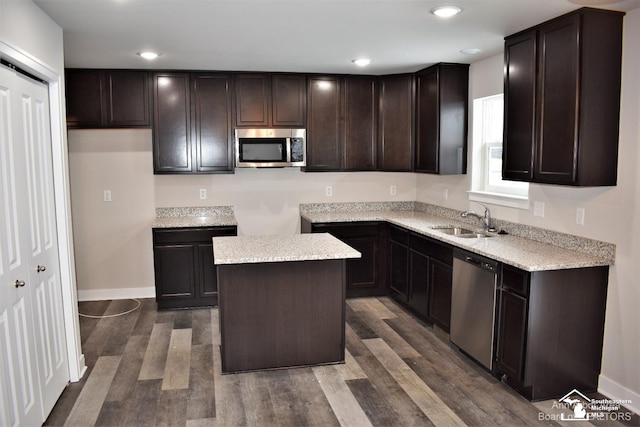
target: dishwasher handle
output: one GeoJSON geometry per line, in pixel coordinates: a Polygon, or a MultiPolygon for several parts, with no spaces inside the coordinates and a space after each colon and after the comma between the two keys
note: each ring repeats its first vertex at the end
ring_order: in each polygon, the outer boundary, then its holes
{"type": "Polygon", "coordinates": [[[455,255],[462,260],[479,268],[495,273],[497,272],[497,262],[480,256],[476,256],[470,253],[461,251],[456,251],[455,255]]]}

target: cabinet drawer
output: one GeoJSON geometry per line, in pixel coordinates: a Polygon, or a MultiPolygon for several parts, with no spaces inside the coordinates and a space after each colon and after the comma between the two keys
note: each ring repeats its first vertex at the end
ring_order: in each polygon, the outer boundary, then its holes
{"type": "Polygon", "coordinates": [[[153,230],[153,237],[154,245],[181,243],[193,243],[202,242],[211,243],[211,238],[218,236],[234,236],[237,234],[236,227],[232,226],[227,227],[188,228],[156,229],[153,230]]]}
{"type": "Polygon", "coordinates": [[[529,293],[529,283],[530,275],[528,272],[506,265],[502,265],[502,288],[521,295],[527,297],[529,293]]]}
{"type": "Polygon", "coordinates": [[[394,226],[389,226],[389,236],[390,240],[403,245],[408,246],[409,244],[409,232],[401,228],[394,226]]]}
{"type": "Polygon", "coordinates": [[[450,246],[438,242],[432,239],[415,233],[410,233],[410,245],[411,249],[424,255],[437,260],[452,267],[453,259],[453,250],[450,246]]]}

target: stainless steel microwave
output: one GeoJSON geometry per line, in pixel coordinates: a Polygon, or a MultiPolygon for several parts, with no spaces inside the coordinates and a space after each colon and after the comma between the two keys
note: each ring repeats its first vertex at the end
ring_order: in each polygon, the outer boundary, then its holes
{"type": "Polygon", "coordinates": [[[306,166],[306,129],[235,129],[235,164],[236,168],[281,167],[295,167],[306,166]]]}

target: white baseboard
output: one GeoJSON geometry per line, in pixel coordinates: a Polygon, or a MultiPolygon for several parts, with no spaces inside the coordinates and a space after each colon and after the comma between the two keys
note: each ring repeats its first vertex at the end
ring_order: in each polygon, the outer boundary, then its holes
{"type": "Polygon", "coordinates": [[[607,377],[600,375],[599,377],[598,392],[612,400],[621,400],[630,401],[631,403],[623,405],[626,408],[640,415],[640,393],[636,391],[631,390],[607,377]]]}
{"type": "Polygon", "coordinates": [[[129,288],[109,289],[87,290],[78,290],[78,301],[116,300],[120,299],[143,298],[155,298],[155,287],[141,287],[139,288],[129,288]]]}

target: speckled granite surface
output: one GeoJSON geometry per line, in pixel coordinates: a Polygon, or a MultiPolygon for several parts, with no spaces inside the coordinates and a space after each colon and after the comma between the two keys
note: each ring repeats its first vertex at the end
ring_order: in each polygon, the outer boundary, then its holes
{"type": "Polygon", "coordinates": [[[156,219],[152,225],[152,228],[171,228],[194,227],[229,226],[237,226],[237,223],[232,206],[213,206],[209,207],[190,207],[156,208],[156,219]]]}
{"type": "Polygon", "coordinates": [[[314,223],[332,222],[385,221],[450,244],[528,271],[537,271],[612,265],[615,259],[615,245],[608,243],[498,220],[495,221],[498,228],[508,231],[510,235],[498,235],[489,238],[471,239],[448,235],[434,229],[434,227],[450,225],[463,225],[469,228],[477,229],[481,228],[475,218],[471,218],[467,221],[460,217],[460,211],[440,207],[417,202],[405,202],[413,205],[412,209],[395,210],[391,209],[365,210],[360,203],[354,211],[349,211],[348,204],[341,204],[335,208],[313,205],[311,209],[301,204],[301,216],[314,223]]]}
{"type": "Polygon", "coordinates": [[[214,265],[226,264],[238,264],[274,262],[361,258],[360,253],[328,233],[315,233],[313,234],[281,235],[251,236],[229,236],[213,238],[214,265]]]}

